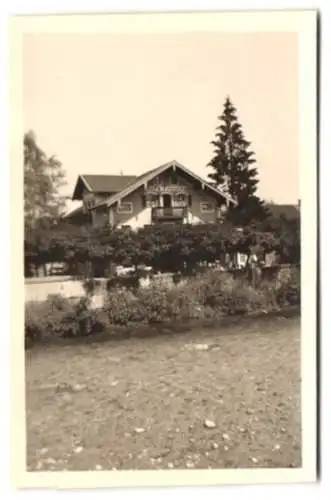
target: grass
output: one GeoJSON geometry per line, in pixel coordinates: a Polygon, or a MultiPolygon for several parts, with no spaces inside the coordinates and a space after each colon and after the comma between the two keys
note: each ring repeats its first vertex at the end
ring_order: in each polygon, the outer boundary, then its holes
{"type": "Polygon", "coordinates": [[[90,345],[40,346],[26,352],[27,457],[28,470],[79,470],[198,468],[295,467],[301,466],[300,395],[300,325],[298,317],[274,318],[250,320],[218,329],[210,328],[185,334],[123,340],[90,345]],[[210,345],[207,350],[193,349],[196,344],[210,345]],[[216,427],[206,428],[206,418],[214,423],[216,427]]]}

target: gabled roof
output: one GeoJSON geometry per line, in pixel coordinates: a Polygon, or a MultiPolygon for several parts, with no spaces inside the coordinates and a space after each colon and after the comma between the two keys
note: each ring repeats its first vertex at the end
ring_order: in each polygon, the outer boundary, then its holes
{"type": "Polygon", "coordinates": [[[122,199],[133,192],[144,184],[163,172],[172,167],[173,168],[181,170],[196,180],[200,183],[207,189],[213,191],[214,193],[227,199],[233,203],[236,203],[229,195],[221,190],[216,188],[212,186],[206,181],[185,167],[185,166],[174,160],[162,165],[154,169],[148,171],[143,174],[135,179],[134,181],[121,191],[100,202],[95,206],[100,206],[105,204],[109,207],[122,199]]]}
{"type": "Polygon", "coordinates": [[[75,186],[73,195],[72,200],[80,199],[80,193],[84,187],[89,191],[93,193],[99,193],[110,194],[116,193],[121,191],[129,184],[133,182],[136,178],[136,176],[128,175],[108,175],[88,174],[84,174],[79,176],[75,186]]]}
{"type": "Polygon", "coordinates": [[[270,204],[266,204],[266,207],[270,213],[271,216],[275,217],[279,217],[283,216],[291,220],[296,219],[299,217],[300,213],[298,207],[298,206],[290,204],[278,204],[268,203],[270,204]]]}

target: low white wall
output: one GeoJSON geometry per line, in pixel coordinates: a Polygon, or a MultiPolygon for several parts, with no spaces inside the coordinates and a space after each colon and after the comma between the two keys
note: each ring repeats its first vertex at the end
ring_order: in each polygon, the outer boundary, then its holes
{"type": "Polygon", "coordinates": [[[72,297],[81,297],[85,295],[82,281],[74,280],[70,277],[49,277],[51,278],[27,279],[25,281],[25,302],[34,301],[43,301],[47,299],[48,295],[55,294],[59,294],[69,298],[72,297]]]}
{"type": "MultiPolygon", "coordinates": [[[[83,287],[83,281],[75,280],[70,276],[63,276],[59,277],[54,277],[25,279],[25,302],[41,302],[46,301],[49,295],[61,295],[67,298],[80,298],[85,296],[85,291],[83,287]]],[[[102,307],[105,299],[105,288],[101,286],[99,290],[94,295],[92,298],[92,307],[102,307]]],[[[105,282],[107,280],[100,280],[101,282],[105,282]]]]}
{"type": "MultiPolygon", "coordinates": [[[[75,280],[70,276],[52,276],[54,277],[32,278],[25,278],[25,302],[32,302],[30,301],[41,302],[47,300],[49,295],[61,295],[67,298],[79,298],[85,296],[85,291],[83,287],[83,281],[75,280]]],[[[152,283],[170,287],[174,286],[171,272],[157,275],[152,280],[150,277],[140,278],[140,286],[143,288],[150,286],[152,283]]],[[[102,305],[104,300],[106,279],[98,279],[101,284],[94,295],[92,301],[93,305],[100,307],[102,305]]]]}

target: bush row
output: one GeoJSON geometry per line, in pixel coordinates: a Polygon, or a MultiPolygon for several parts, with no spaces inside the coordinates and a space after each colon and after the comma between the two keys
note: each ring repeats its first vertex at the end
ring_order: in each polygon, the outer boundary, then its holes
{"type": "Polygon", "coordinates": [[[188,321],[202,319],[217,319],[225,316],[276,311],[282,308],[300,304],[300,272],[295,267],[272,282],[263,282],[255,289],[247,283],[221,272],[210,271],[201,276],[192,278],[176,287],[170,288],[160,285],[155,285],[134,291],[123,289],[112,289],[108,290],[103,309],[93,310],[90,303],[93,286],[86,286],[87,296],[77,302],[57,296],[51,296],[44,303],[27,303],[25,313],[25,335],[27,344],[32,341],[45,340],[61,337],[79,337],[107,330],[111,331],[111,326],[131,326],[145,324],[163,324],[176,321],[188,321]]]}
{"type": "Polygon", "coordinates": [[[27,273],[32,272],[32,268],[53,262],[64,262],[69,268],[69,274],[76,275],[106,277],[111,275],[114,266],[122,265],[126,267],[145,265],[164,272],[193,271],[201,261],[212,263],[216,260],[225,260],[225,255],[233,257],[238,252],[248,254],[254,253],[264,258],[267,253],[275,251],[282,263],[300,262],[300,220],[294,221],[284,221],[277,224],[268,223],[260,227],[250,226],[241,231],[227,223],[194,225],[182,224],[166,224],[146,226],[135,231],[129,228],[94,228],[76,226],[62,222],[34,231],[27,231],[25,235],[25,264],[27,273]]]}

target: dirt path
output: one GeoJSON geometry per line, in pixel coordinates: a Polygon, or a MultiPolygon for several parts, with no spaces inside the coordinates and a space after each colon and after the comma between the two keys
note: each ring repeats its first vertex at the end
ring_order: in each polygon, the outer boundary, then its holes
{"type": "Polygon", "coordinates": [[[145,339],[132,339],[95,345],[37,348],[27,352],[26,374],[27,402],[27,460],[29,470],[139,469],[168,468],[300,467],[300,327],[298,318],[282,319],[273,318],[226,328],[222,330],[208,330],[174,336],[145,339]],[[197,343],[214,345],[209,350],[196,350],[192,346],[197,343]]]}

